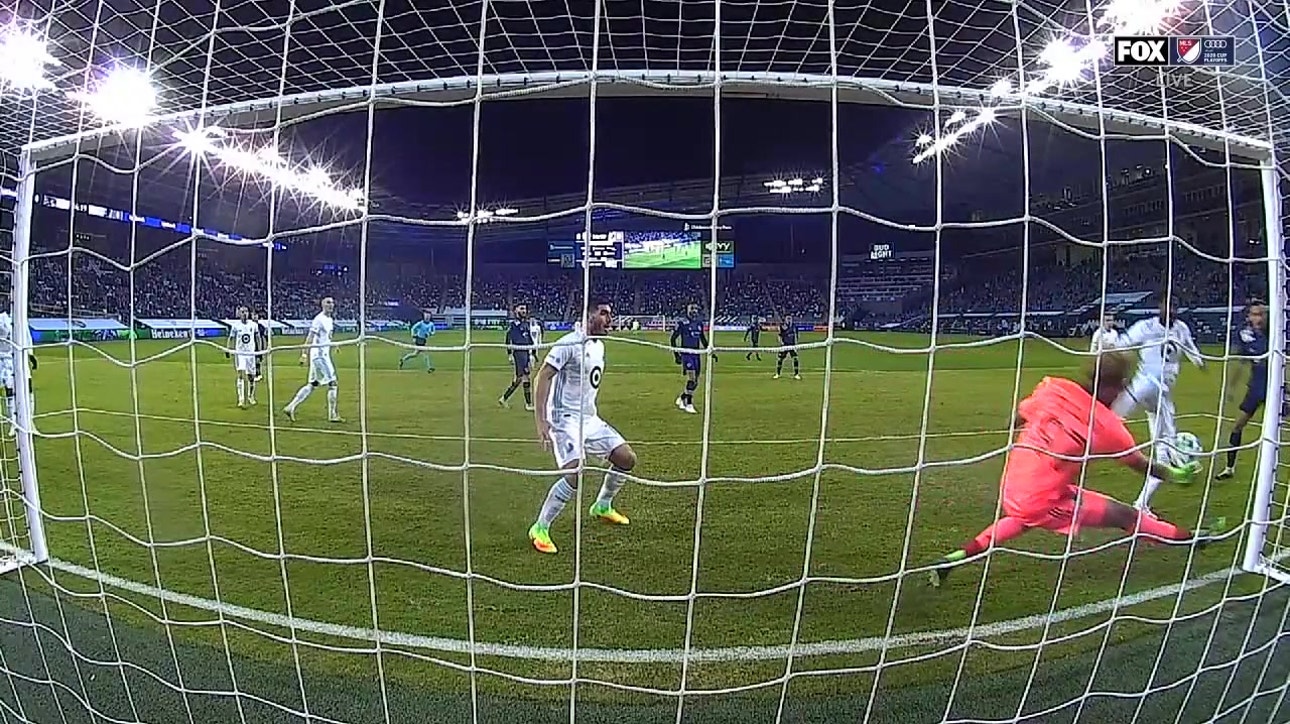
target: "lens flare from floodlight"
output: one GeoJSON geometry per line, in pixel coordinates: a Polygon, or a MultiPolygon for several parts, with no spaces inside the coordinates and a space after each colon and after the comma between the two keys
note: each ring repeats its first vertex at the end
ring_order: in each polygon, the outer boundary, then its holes
{"type": "Polygon", "coordinates": [[[0,89],[23,92],[52,87],[53,83],[45,75],[46,66],[56,66],[61,64],[49,53],[46,39],[31,30],[25,29],[15,22],[0,31],[0,89]]]}
{"type": "Polygon", "coordinates": [[[73,98],[83,103],[88,111],[109,125],[127,128],[139,128],[148,124],[157,105],[157,94],[148,73],[129,66],[117,66],[104,77],[92,92],[73,94],[73,98]]]}
{"type": "Polygon", "coordinates": [[[501,207],[495,210],[495,214],[498,216],[511,216],[517,214],[518,210],[514,208],[508,207],[501,207]]]}
{"type": "Polygon", "coordinates": [[[947,124],[956,124],[961,123],[966,120],[967,116],[966,111],[960,109],[953,112],[947,120],[947,124]]]}
{"type": "Polygon", "coordinates": [[[924,133],[919,135],[916,140],[916,144],[919,148],[928,146],[933,143],[935,139],[930,134],[924,133]]]}
{"type": "Polygon", "coordinates": [[[1011,80],[1007,78],[1001,78],[992,85],[990,91],[990,95],[995,98],[1003,98],[1012,94],[1013,90],[1013,85],[1011,80]]]}

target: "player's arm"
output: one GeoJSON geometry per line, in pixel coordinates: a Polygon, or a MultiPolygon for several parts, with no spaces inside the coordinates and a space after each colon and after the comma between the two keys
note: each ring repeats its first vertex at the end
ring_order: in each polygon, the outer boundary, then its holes
{"type": "Polygon", "coordinates": [[[1181,332],[1180,337],[1181,347],[1184,353],[1193,364],[1199,368],[1205,369],[1205,362],[1199,350],[1191,333],[1189,326],[1184,323],[1179,324],[1181,332]]]}
{"type": "Polygon", "coordinates": [[[684,322],[677,324],[672,333],[669,342],[669,346],[673,349],[675,364],[682,364],[681,352],[676,348],[680,347],[683,327],[684,322]]]}
{"type": "Polygon", "coordinates": [[[308,360],[309,352],[313,347],[316,337],[316,327],[311,325],[310,329],[306,336],[303,349],[300,356],[300,364],[305,364],[308,360]]]}
{"type": "Polygon", "coordinates": [[[568,344],[562,345],[557,343],[547,355],[537,375],[534,394],[535,423],[539,439],[544,445],[550,443],[550,430],[551,426],[549,410],[552,384],[555,377],[566,362],[570,353],[568,344]]]}
{"type": "Polygon", "coordinates": [[[1140,349],[1145,345],[1148,332],[1148,320],[1141,320],[1130,326],[1124,333],[1117,336],[1111,340],[1111,347],[1117,349],[1140,349]]]}
{"type": "Polygon", "coordinates": [[[229,335],[227,339],[227,344],[224,353],[225,359],[230,358],[231,354],[231,351],[235,349],[236,340],[238,335],[238,327],[236,324],[229,327],[229,335]]]}
{"type": "Polygon", "coordinates": [[[1115,455],[1120,463],[1141,474],[1150,475],[1158,479],[1181,484],[1190,483],[1200,468],[1200,463],[1194,462],[1182,467],[1174,467],[1152,460],[1136,447],[1136,442],[1122,419],[1113,415],[1095,417],[1093,452],[1115,455]]]}

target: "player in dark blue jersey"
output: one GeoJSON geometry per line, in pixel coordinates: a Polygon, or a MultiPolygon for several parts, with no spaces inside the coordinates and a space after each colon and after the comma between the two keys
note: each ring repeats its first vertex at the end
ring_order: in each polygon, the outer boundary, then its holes
{"type": "Polygon", "coordinates": [[[1238,333],[1235,343],[1235,353],[1249,363],[1249,373],[1239,411],[1229,436],[1229,448],[1226,452],[1226,467],[1215,476],[1219,480],[1231,478],[1235,473],[1235,466],[1244,428],[1265,403],[1268,378],[1268,362],[1269,343],[1267,327],[1267,308],[1262,302],[1254,301],[1247,306],[1247,324],[1238,333]]]}
{"type": "Polygon", "coordinates": [[[255,342],[256,352],[255,369],[253,381],[258,382],[262,381],[264,359],[269,347],[268,324],[258,310],[252,310],[250,319],[257,325],[257,332],[255,342]]]}
{"type": "MultiPolygon", "coordinates": [[[[754,348],[759,347],[759,340],[761,332],[761,321],[759,317],[753,316],[744,335],[744,341],[748,343],[754,348]]],[[[754,349],[746,353],[745,358],[750,361],[755,357],[756,361],[761,361],[760,352],[754,349]]]]}
{"type": "Polygon", "coordinates": [[[781,346],[787,348],[780,351],[778,355],[774,379],[780,378],[785,359],[791,357],[793,365],[793,377],[797,380],[801,380],[799,358],[797,350],[793,348],[798,344],[797,337],[797,329],[791,317],[785,314],[779,328],[779,340],[781,346]]]}
{"type": "MultiPolygon", "coordinates": [[[[683,390],[675,402],[678,409],[694,415],[696,411],[693,405],[693,399],[701,369],[701,356],[696,352],[684,352],[675,350],[698,350],[707,348],[708,341],[699,312],[698,304],[687,304],[685,315],[675,328],[670,339],[670,346],[674,348],[674,357],[677,364],[681,366],[686,379],[683,390]]],[[[717,356],[713,353],[713,362],[717,356]]]]}
{"type": "Polygon", "coordinates": [[[514,316],[509,322],[506,334],[506,349],[514,369],[513,380],[502,396],[498,400],[499,406],[509,407],[509,399],[522,384],[526,410],[534,411],[530,377],[533,357],[536,353],[533,331],[527,305],[519,304],[514,307],[514,316]]]}

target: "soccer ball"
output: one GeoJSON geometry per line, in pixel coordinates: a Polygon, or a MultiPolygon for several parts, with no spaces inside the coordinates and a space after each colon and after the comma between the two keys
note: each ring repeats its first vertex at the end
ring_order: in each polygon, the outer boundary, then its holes
{"type": "Polygon", "coordinates": [[[1204,454],[1203,446],[1197,436],[1189,432],[1182,432],[1176,435],[1173,446],[1172,455],[1175,464],[1180,466],[1188,464],[1196,460],[1204,454]]]}

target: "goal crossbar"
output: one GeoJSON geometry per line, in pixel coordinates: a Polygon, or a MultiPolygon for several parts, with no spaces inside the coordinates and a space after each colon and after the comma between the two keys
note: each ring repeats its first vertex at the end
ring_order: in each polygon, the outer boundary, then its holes
{"type": "MultiPolygon", "coordinates": [[[[300,120],[350,107],[356,110],[372,104],[407,104],[454,105],[471,103],[483,95],[499,98],[564,97],[584,95],[584,87],[595,82],[598,96],[629,96],[709,94],[718,86],[723,97],[816,101],[831,101],[835,86],[838,102],[916,108],[991,106],[1000,118],[1018,114],[1023,108],[1085,132],[1122,137],[1172,137],[1187,145],[1223,151],[1264,163],[1271,159],[1273,145],[1265,140],[1134,112],[1031,95],[1001,105],[989,90],[872,78],[788,73],[640,70],[604,70],[494,74],[377,84],[242,101],[160,115],[153,119],[153,124],[189,122],[222,123],[244,128],[300,120]]],[[[99,146],[122,142],[133,134],[111,127],[102,127],[30,142],[21,146],[34,162],[45,162],[72,155],[89,141],[99,146]]]]}

